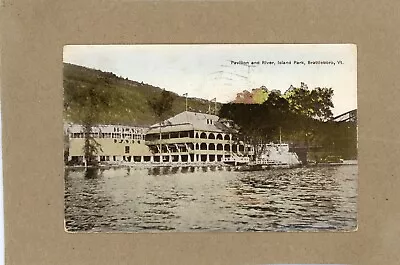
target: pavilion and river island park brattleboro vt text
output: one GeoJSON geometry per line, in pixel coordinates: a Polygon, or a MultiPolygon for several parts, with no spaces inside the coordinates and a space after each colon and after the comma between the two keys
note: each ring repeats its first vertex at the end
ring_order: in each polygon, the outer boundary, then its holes
{"type": "Polygon", "coordinates": [[[67,45],[63,51],[64,133],[65,231],[70,232],[266,232],[349,232],[357,230],[357,182],[358,176],[357,145],[357,50],[354,44],[219,44],[155,45],[67,45]]]}

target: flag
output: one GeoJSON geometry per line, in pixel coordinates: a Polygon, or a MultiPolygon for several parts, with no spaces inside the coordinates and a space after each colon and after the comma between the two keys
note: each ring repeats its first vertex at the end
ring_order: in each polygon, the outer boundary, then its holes
{"type": "Polygon", "coordinates": [[[184,93],[183,96],[187,97],[188,95],[188,93],[184,93]]]}

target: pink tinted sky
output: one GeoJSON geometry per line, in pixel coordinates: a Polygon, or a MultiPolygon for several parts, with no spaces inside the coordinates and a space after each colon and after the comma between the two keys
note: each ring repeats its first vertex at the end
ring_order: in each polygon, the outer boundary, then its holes
{"type": "Polygon", "coordinates": [[[228,44],[220,45],[204,44],[202,45],[70,45],[64,47],[64,62],[71,63],[111,72],[123,77],[157,86],[181,94],[188,93],[190,97],[197,97],[207,99],[217,98],[218,102],[227,102],[233,99],[238,92],[262,86],[272,89],[277,89],[283,92],[292,85],[299,86],[302,81],[311,88],[320,87],[331,87],[334,91],[334,114],[339,114],[357,108],[357,55],[356,46],[351,44],[251,44],[228,44]],[[274,61],[275,65],[257,65],[250,67],[240,64],[231,64],[231,61],[274,61]],[[307,61],[333,61],[337,65],[311,65],[307,61]],[[292,61],[291,65],[279,65],[277,61],[292,61]],[[304,61],[306,65],[298,64],[293,64],[293,61],[304,61]],[[344,64],[338,64],[339,59],[344,64]]]}

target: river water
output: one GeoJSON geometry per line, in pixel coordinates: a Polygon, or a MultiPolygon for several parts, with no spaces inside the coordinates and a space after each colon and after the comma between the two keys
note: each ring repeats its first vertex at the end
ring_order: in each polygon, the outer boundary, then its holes
{"type": "Polygon", "coordinates": [[[357,179],[358,169],[356,165],[345,165],[341,166],[316,167],[245,172],[238,172],[228,167],[186,167],[141,169],[125,168],[87,171],[68,168],[65,173],[65,222],[66,230],[72,232],[107,232],[216,231],[354,231],[357,226],[357,179]]]}

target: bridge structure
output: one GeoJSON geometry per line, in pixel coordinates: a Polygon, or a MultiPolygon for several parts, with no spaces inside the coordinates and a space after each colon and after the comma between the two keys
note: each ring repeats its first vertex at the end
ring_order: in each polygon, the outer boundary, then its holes
{"type": "Polygon", "coordinates": [[[355,109],[341,114],[337,116],[332,118],[332,121],[339,122],[356,122],[357,120],[357,109],[355,109]]]}

